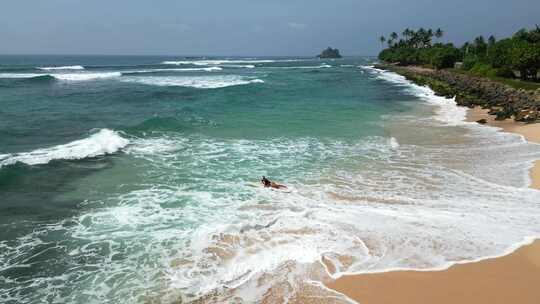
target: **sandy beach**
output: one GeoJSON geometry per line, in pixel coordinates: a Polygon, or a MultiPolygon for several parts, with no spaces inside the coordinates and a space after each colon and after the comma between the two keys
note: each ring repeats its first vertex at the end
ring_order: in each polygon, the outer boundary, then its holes
{"type": "MultiPolygon", "coordinates": [[[[508,255],[496,258],[492,258],[476,262],[455,265],[446,270],[440,271],[400,271],[372,274],[345,276],[327,284],[328,287],[346,295],[350,298],[363,304],[413,303],[418,304],[425,303],[452,304],[456,303],[467,304],[486,304],[509,303],[532,304],[540,303],[540,241],[536,240],[532,244],[522,247],[508,255]]],[[[499,127],[505,132],[511,132],[520,134],[529,141],[540,143],[540,124],[529,124],[519,123],[512,120],[496,121],[493,116],[487,114],[487,110],[476,108],[468,111],[467,121],[473,122],[482,119],[486,119],[488,125],[499,127]]],[[[540,189],[540,159],[534,165],[530,172],[532,188],[540,189]]]]}

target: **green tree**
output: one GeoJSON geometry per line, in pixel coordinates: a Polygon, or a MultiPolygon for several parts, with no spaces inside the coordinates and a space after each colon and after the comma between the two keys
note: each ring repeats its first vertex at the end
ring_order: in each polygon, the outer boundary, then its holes
{"type": "Polygon", "coordinates": [[[488,46],[491,46],[495,45],[496,42],[496,38],[492,35],[491,34],[488,38],[488,46]]]}
{"type": "Polygon", "coordinates": [[[531,78],[536,81],[538,71],[540,68],[540,45],[527,42],[523,40],[516,40],[512,49],[511,54],[511,63],[513,68],[520,71],[520,77],[524,80],[531,78]]]}
{"type": "Polygon", "coordinates": [[[381,41],[381,45],[384,49],[384,43],[386,40],[386,38],[385,37],[381,35],[379,38],[380,43],[381,41]]]}
{"type": "Polygon", "coordinates": [[[435,32],[435,36],[438,40],[443,37],[444,33],[444,31],[440,28],[438,28],[435,32]]]}
{"type": "Polygon", "coordinates": [[[511,59],[511,53],[514,46],[515,40],[511,39],[502,39],[494,44],[489,48],[488,61],[494,68],[510,67],[512,63],[510,57],[511,59]]]}
{"type": "Polygon", "coordinates": [[[442,47],[434,48],[431,55],[431,64],[437,69],[447,68],[454,67],[455,63],[459,60],[461,56],[461,52],[457,49],[451,46],[442,47]]]}
{"type": "Polygon", "coordinates": [[[482,56],[486,55],[487,51],[487,45],[483,36],[478,36],[478,37],[474,39],[475,53],[478,56],[482,56]]]}
{"type": "Polygon", "coordinates": [[[399,35],[395,32],[393,32],[390,34],[390,38],[395,41],[396,39],[397,41],[398,36],[399,35]]]}

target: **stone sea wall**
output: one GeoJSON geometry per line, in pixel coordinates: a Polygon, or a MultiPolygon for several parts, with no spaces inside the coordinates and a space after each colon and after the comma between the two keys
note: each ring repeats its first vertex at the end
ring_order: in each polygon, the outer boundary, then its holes
{"type": "Polygon", "coordinates": [[[489,114],[496,115],[496,119],[501,120],[512,118],[517,121],[530,122],[540,122],[540,89],[534,90],[516,89],[502,83],[490,80],[486,78],[468,75],[446,70],[436,70],[410,66],[400,66],[382,64],[375,66],[378,68],[393,71],[420,85],[428,85],[437,95],[444,96],[451,98],[454,97],[458,105],[472,107],[479,106],[490,109],[489,114]]]}

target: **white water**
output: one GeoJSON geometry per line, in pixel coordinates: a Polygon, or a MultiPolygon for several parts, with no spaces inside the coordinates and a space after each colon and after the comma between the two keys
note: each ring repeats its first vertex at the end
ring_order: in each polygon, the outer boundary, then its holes
{"type": "Polygon", "coordinates": [[[33,165],[46,164],[53,160],[73,160],[94,157],[114,153],[128,145],[129,141],[116,132],[108,129],[103,129],[83,139],[74,141],[69,143],[48,148],[38,149],[33,151],[14,154],[0,154],[0,167],[14,164],[18,162],[24,163],[28,165],[33,165]]]}
{"type": "Polygon", "coordinates": [[[467,108],[457,106],[455,100],[440,96],[437,96],[429,87],[417,85],[408,80],[403,76],[395,73],[383,70],[377,69],[372,66],[361,66],[361,68],[374,74],[376,79],[384,80],[404,87],[406,91],[418,97],[422,100],[438,107],[436,111],[437,113],[435,118],[444,123],[455,126],[467,124],[466,119],[467,108]]]}
{"type": "Polygon", "coordinates": [[[48,74],[51,76],[59,80],[66,81],[85,81],[101,79],[114,78],[122,76],[120,72],[102,72],[100,73],[76,73],[48,74]]]}
{"type": "Polygon", "coordinates": [[[45,74],[29,73],[0,73],[0,78],[33,78],[38,77],[49,76],[53,77],[58,80],[65,81],[85,81],[101,79],[120,77],[122,73],[118,72],[112,72],[90,73],[86,73],[83,72],[79,73],[49,73],[45,74]]]}
{"type": "MultiPolygon", "coordinates": [[[[461,261],[472,261],[509,252],[540,233],[540,192],[526,188],[526,166],[531,160],[540,158],[539,148],[511,135],[498,133],[489,128],[473,128],[460,122],[459,110],[452,101],[434,96],[425,88],[415,86],[398,76],[374,71],[371,78],[391,82],[437,108],[435,119],[426,123],[420,117],[404,118],[404,127],[416,127],[415,132],[427,132],[427,136],[417,135],[416,140],[428,138],[427,142],[412,142],[393,135],[346,141],[321,140],[316,138],[252,140],[222,139],[195,135],[190,137],[165,135],[133,140],[124,149],[127,158],[132,158],[123,169],[142,166],[143,183],[136,188],[102,200],[85,202],[91,210],[59,224],[45,227],[49,231],[57,231],[82,243],[68,244],[66,249],[73,260],[91,261],[96,270],[72,269],[64,275],[50,278],[38,278],[33,284],[49,291],[57,289],[59,283],[76,277],[77,293],[58,297],[58,302],[103,302],[111,299],[126,303],[159,301],[167,303],[182,297],[193,298],[217,289],[226,295],[232,287],[239,287],[233,292],[249,303],[256,303],[268,288],[286,281],[291,287],[283,291],[285,298],[298,290],[298,280],[317,279],[325,275],[311,272],[323,256],[338,269],[334,277],[345,274],[387,271],[397,269],[439,269],[461,261]],[[281,172],[281,181],[290,186],[290,193],[252,187],[245,181],[253,181],[269,167],[281,172]],[[475,138],[473,142],[448,142],[428,131],[455,127],[456,133],[440,132],[446,136],[461,136],[464,132],[475,138]],[[451,112],[457,108],[457,114],[447,115],[441,110],[445,107],[451,112]],[[106,258],[99,260],[100,252],[106,252],[106,258]]],[[[25,246],[39,246],[42,231],[37,230],[20,242],[25,245],[0,244],[7,256],[16,261],[25,246]]],[[[178,83],[178,77],[172,77],[170,83],[178,83]]]]}
{"type": "Polygon", "coordinates": [[[124,73],[145,73],[164,72],[183,72],[200,71],[204,71],[208,72],[219,71],[224,70],[220,67],[214,66],[216,67],[200,68],[179,68],[159,69],[149,69],[143,70],[125,71],[121,72],[124,73]]]}
{"type": "Polygon", "coordinates": [[[26,73],[0,73],[0,78],[4,78],[8,79],[13,78],[15,79],[20,78],[32,78],[37,77],[49,75],[47,74],[26,73]]]}
{"type": "Polygon", "coordinates": [[[195,76],[191,77],[181,76],[164,76],[142,77],[132,77],[130,78],[126,77],[122,78],[122,81],[139,83],[148,85],[165,86],[174,86],[189,87],[201,89],[209,89],[222,88],[232,86],[245,85],[249,84],[264,83],[264,81],[260,79],[255,79],[247,77],[234,75],[223,75],[219,76],[195,76]]]}
{"type": "MultiPolygon", "coordinates": [[[[223,286],[256,289],[249,283],[263,278],[265,274],[276,274],[287,260],[300,264],[316,263],[323,256],[334,263],[337,270],[335,277],[345,274],[387,271],[397,269],[440,269],[457,262],[477,260],[482,257],[500,255],[540,234],[540,192],[525,188],[523,179],[516,181],[517,187],[486,181],[468,173],[446,167],[432,156],[447,153],[457,161],[467,163],[475,156],[483,155],[493,162],[506,157],[499,153],[506,149],[515,153],[511,156],[520,163],[521,168],[498,168],[502,172],[522,173],[524,163],[530,158],[540,156],[538,149],[509,136],[482,139],[478,145],[439,145],[423,147],[399,144],[396,138],[372,138],[354,143],[336,142],[323,143],[315,139],[258,141],[241,140],[221,141],[170,137],[136,142],[125,152],[150,161],[156,166],[149,173],[203,170],[202,175],[220,176],[230,171],[245,177],[260,173],[257,168],[284,166],[294,172],[314,172],[299,166],[307,162],[322,164],[319,175],[310,176],[304,183],[287,182],[293,191],[287,193],[222,181],[200,179],[203,190],[186,188],[182,186],[153,187],[124,195],[122,207],[112,209],[97,217],[109,217],[110,213],[133,225],[154,227],[162,222],[170,235],[156,231],[155,238],[176,242],[175,253],[163,259],[171,289],[187,293],[204,294],[223,286]],[[188,198],[203,205],[182,211],[182,218],[199,223],[201,215],[208,217],[201,226],[189,231],[177,230],[165,223],[173,222],[179,210],[165,210],[157,206],[188,198]],[[357,155],[371,164],[360,171],[331,168],[333,161],[357,155]],[[237,193],[214,196],[214,189],[237,189],[237,193]],[[494,146],[491,150],[482,140],[488,140],[494,146]],[[345,256],[353,262],[347,265],[342,262],[345,256]],[[250,163],[250,170],[238,165],[250,163]],[[248,192],[250,199],[240,199],[248,192]],[[181,266],[175,266],[178,260],[183,260],[181,266]],[[211,210],[219,209],[218,215],[211,210]]],[[[296,268],[300,277],[307,275],[296,268]]]]}
{"type": "Polygon", "coordinates": [[[275,66],[267,67],[267,68],[286,69],[316,69],[327,68],[331,68],[332,66],[325,63],[323,63],[323,64],[315,66],[289,66],[285,67],[281,66],[275,66]]]}
{"type": "Polygon", "coordinates": [[[263,63],[286,62],[291,62],[304,61],[307,59],[279,59],[271,60],[267,59],[263,60],[255,59],[231,59],[227,60],[191,60],[169,61],[164,61],[160,64],[173,65],[200,65],[204,66],[211,65],[236,64],[250,64],[263,63]]]}
{"type": "Polygon", "coordinates": [[[38,67],[38,69],[43,70],[82,70],[86,69],[82,66],[80,65],[75,65],[71,66],[67,66],[49,67],[38,67]]]}

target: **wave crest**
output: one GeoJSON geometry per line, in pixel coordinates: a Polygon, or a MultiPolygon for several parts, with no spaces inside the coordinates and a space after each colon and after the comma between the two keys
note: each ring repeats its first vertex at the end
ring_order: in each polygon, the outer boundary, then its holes
{"type": "Polygon", "coordinates": [[[129,144],[129,140],[122,137],[115,131],[107,129],[103,129],[86,138],[74,141],[67,144],[42,149],[38,149],[33,151],[14,154],[8,154],[0,155],[0,167],[14,164],[20,162],[29,165],[33,165],[46,164],[53,160],[72,160],[88,158],[103,155],[115,153],[129,144]]]}
{"type": "Polygon", "coordinates": [[[74,65],[72,66],[64,66],[46,67],[38,67],[37,69],[49,71],[50,70],[82,70],[86,69],[82,66],[80,65],[74,65]]]}
{"type": "Polygon", "coordinates": [[[209,76],[187,77],[170,77],[166,76],[148,77],[136,77],[124,79],[123,81],[159,86],[173,86],[188,87],[202,89],[209,89],[222,88],[226,87],[259,83],[264,83],[263,79],[253,79],[236,75],[224,75],[222,76],[209,76]]]}
{"type": "Polygon", "coordinates": [[[51,74],[49,75],[59,80],[68,81],[83,81],[100,79],[120,77],[122,74],[119,72],[105,72],[101,73],[81,73],[59,74],[51,74]]]}

